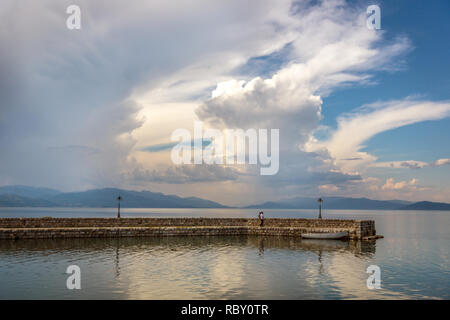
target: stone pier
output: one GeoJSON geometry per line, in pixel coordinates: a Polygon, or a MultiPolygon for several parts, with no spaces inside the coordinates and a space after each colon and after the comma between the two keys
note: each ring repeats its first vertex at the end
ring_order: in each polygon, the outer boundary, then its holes
{"type": "Polygon", "coordinates": [[[259,220],[248,218],[119,218],[0,218],[0,240],[11,239],[75,238],[104,237],[146,237],[187,236],[259,235],[268,236],[286,236],[301,237],[302,233],[317,232],[339,232],[348,231],[350,239],[359,240],[371,240],[376,238],[375,222],[371,220],[311,219],[299,219],[269,218],[265,219],[264,227],[259,227],[259,220]]]}

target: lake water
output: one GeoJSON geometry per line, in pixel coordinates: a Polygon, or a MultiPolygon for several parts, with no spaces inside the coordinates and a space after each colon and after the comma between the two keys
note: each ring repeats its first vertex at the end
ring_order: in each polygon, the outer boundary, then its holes
{"type": "MultiPolygon", "coordinates": [[[[252,299],[450,299],[450,212],[428,211],[392,211],[328,210],[324,212],[324,218],[372,219],[376,221],[377,233],[386,237],[375,242],[321,241],[279,237],[187,237],[88,239],[0,240],[0,299],[252,299]],[[70,265],[78,265],[81,269],[81,290],[67,290],[65,269],[70,265]],[[381,271],[381,289],[367,289],[366,282],[368,275],[365,271],[369,265],[378,265],[381,271]]],[[[122,209],[122,217],[256,217],[256,210],[238,209],[122,209]]],[[[81,208],[0,208],[0,217],[115,217],[116,209],[81,208]]],[[[318,214],[313,210],[265,210],[266,217],[313,218],[318,214]]]]}

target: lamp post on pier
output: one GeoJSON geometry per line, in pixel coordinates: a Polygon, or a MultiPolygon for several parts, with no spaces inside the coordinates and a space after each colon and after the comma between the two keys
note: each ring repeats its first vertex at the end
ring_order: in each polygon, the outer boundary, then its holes
{"type": "Polygon", "coordinates": [[[120,202],[122,199],[120,195],[117,197],[118,203],[118,211],[117,218],[120,218],[120,202]]]}
{"type": "Polygon", "coordinates": [[[324,199],[320,198],[317,200],[319,203],[319,215],[318,219],[322,219],[321,211],[322,207],[323,200],[324,199]]]}

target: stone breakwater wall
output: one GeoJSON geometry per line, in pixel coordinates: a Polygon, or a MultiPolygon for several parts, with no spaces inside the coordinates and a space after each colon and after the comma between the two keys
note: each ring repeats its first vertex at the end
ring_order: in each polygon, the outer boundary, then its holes
{"type": "Polygon", "coordinates": [[[0,218],[0,239],[29,239],[52,238],[77,238],[100,237],[134,237],[157,236],[203,236],[226,235],[256,235],[279,236],[300,236],[304,233],[311,232],[338,232],[347,231],[351,239],[362,239],[376,235],[375,225],[374,221],[366,220],[304,219],[293,219],[271,218],[265,219],[264,227],[259,227],[259,220],[248,218],[123,218],[119,219],[115,218],[0,218]]]}

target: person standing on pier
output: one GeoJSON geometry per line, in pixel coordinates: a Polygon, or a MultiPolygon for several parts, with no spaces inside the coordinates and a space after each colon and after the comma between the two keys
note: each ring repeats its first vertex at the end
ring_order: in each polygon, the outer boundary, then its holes
{"type": "Polygon", "coordinates": [[[264,223],[264,214],[261,210],[259,213],[260,225],[260,227],[263,227],[264,223]]]}

